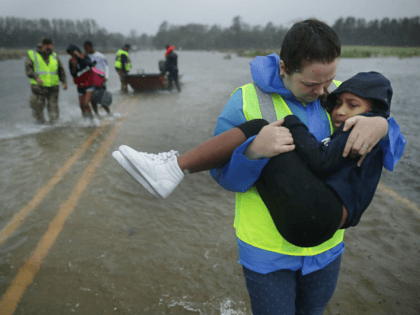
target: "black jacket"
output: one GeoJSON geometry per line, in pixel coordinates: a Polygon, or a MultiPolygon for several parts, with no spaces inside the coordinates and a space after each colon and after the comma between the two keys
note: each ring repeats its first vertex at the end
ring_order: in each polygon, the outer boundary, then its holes
{"type": "Polygon", "coordinates": [[[178,71],[177,62],[177,57],[176,53],[172,52],[167,55],[165,63],[165,73],[168,72],[176,72],[178,71]]]}
{"type": "Polygon", "coordinates": [[[71,58],[69,61],[69,66],[70,72],[73,77],[74,78],[78,77],[78,73],[83,70],[87,68],[91,68],[95,66],[96,65],[96,61],[92,61],[89,56],[85,55],[86,56],[82,59],[77,58],[77,66],[78,67],[74,68],[71,62],[71,58]]]}
{"type": "Polygon", "coordinates": [[[329,137],[320,142],[310,133],[308,129],[296,116],[291,115],[286,117],[283,126],[288,128],[292,135],[296,148],[295,150],[317,177],[319,178],[337,194],[345,206],[348,212],[348,216],[343,228],[357,225],[362,215],[373,199],[375,192],[381,176],[383,164],[382,162],[383,152],[380,144],[377,144],[367,156],[360,167],[356,166],[360,157],[354,158],[344,158],[342,155],[348,138],[351,131],[343,132],[344,123],[329,137]]]}

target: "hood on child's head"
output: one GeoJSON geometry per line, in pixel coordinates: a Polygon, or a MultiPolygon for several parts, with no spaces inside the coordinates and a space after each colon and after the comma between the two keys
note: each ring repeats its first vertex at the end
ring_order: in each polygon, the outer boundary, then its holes
{"type": "Polygon", "coordinates": [[[350,92],[362,98],[369,99],[375,104],[371,112],[388,119],[390,115],[390,108],[393,91],[389,80],[381,74],[377,72],[362,72],[345,81],[335,90],[328,95],[327,102],[327,108],[332,109],[335,105],[337,99],[340,94],[344,92],[350,92]]]}
{"type": "Polygon", "coordinates": [[[73,44],[70,44],[66,50],[68,54],[69,53],[71,55],[72,55],[74,51],[79,51],[77,52],[81,53],[81,51],[79,47],[73,44]]]}

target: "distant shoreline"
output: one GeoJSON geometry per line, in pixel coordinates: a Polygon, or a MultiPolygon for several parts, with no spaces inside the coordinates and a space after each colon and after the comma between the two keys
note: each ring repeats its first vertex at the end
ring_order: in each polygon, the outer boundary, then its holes
{"type": "MultiPolygon", "coordinates": [[[[390,57],[392,56],[401,58],[416,57],[420,56],[420,47],[402,47],[380,46],[358,46],[354,45],[350,46],[343,45],[342,48],[341,58],[359,58],[382,57],[390,57]]],[[[223,51],[226,53],[237,54],[238,56],[247,57],[265,56],[274,52],[278,53],[280,52],[280,48],[277,49],[257,50],[229,50],[223,51]]]]}
{"type": "MultiPolygon", "coordinates": [[[[342,45],[342,51],[341,58],[359,58],[382,57],[390,57],[392,56],[401,58],[416,57],[420,56],[420,47],[401,47],[379,46],[350,46],[342,45]]],[[[269,49],[261,50],[257,49],[253,50],[222,50],[223,53],[230,54],[236,54],[241,57],[248,57],[265,56],[274,52],[279,53],[280,48],[276,49],[269,49]]],[[[7,48],[0,50],[0,61],[16,59],[20,59],[27,55],[28,49],[17,49],[7,48]]],[[[116,53],[116,51],[104,51],[100,51],[105,54],[110,53],[116,53]]],[[[66,51],[59,51],[58,54],[61,55],[66,54],[66,51]]]]}
{"type": "MultiPolygon", "coordinates": [[[[5,49],[0,49],[0,61],[3,61],[16,59],[20,59],[27,56],[28,52],[29,49],[21,49],[7,48],[3,48],[5,49]]],[[[108,50],[102,51],[101,49],[101,53],[105,54],[112,53],[116,54],[116,50],[108,50]]],[[[65,51],[57,51],[55,52],[59,55],[65,55],[68,53],[65,51]]]]}

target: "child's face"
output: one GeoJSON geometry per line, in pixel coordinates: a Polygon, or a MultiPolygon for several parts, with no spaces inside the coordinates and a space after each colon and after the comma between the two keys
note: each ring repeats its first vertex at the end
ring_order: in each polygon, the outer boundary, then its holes
{"type": "Polygon", "coordinates": [[[372,104],[370,100],[362,98],[352,93],[348,92],[342,92],[337,99],[336,104],[332,111],[331,116],[332,122],[335,129],[336,129],[344,122],[348,119],[355,116],[359,114],[368,112],[372,110],[372,104]]]}

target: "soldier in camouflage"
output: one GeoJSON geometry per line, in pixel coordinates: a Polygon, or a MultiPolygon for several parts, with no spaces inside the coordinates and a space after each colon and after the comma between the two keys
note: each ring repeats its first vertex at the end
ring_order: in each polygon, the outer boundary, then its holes
{"type": "Polygon", "coordinates": [[[53,40],[46,38],[42,38],[41,42],[36,50],[32,50],[28,51],[28,55],[25,61],[25,68],[27,76],[31,79],[31,84],[32,94],[29,101],[32,112],[32,116],[36,119],[37,123],[42,124],[46,123],[43,111],[47,100],[47,107],[49,118],[49,123],[53,124],[58,121],[59,115],[58,99],[59,91],[59,81],[61,81],[64,90],[67,90],[66,74],[61,62],[56,53],[53,52],[53,40]]]}

